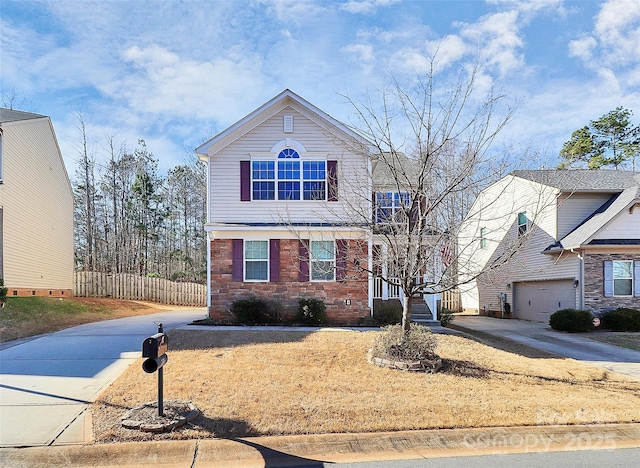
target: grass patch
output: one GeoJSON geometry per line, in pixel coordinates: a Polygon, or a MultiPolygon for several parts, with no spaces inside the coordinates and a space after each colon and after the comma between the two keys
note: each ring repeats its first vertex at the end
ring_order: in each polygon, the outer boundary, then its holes
{"type": "Polygon", "coordinates": [[[618,346],[629,349],[640,351],[640,333],[624,332],[596,332],[584,336],[589,339],[618,346]]]}
{"type": "Polygon", "coordinates": [[[437,351],[444,363],[442,370],[435,374],[412,373],[382,368],[369,363],[365,358],[378,332],[324,331],[312,333],[281,332],[270,337],[268,332],[231,332],[174,330],[169,333],[169,362],[165,367],[164,400],[192,401],[204,414],[174,433],[154,435],[122,428],[119,422],[125,411],[157,399],[157,376],[143,373],[139,362],[133,365],[105,391],[93,406],[94,433],[97,442],[349,432],[364,432],[527,425],[623,422],[640,422],[637,410],[640,404],[640,381],[568,359],[527,357],[492,348],[473,340],[455,336],[439,335],[437,351]]]}
{"type": "Polygon", "coordinates": [[[59,298],[37,297],[10,297],[7,302],[4,309],[0,309],[0,342],[5,342],[17,339],[51,332],[86,323],[124,317],[151,313],[163,310],[163,306],[146,303],[100,298],[59,298]]]}

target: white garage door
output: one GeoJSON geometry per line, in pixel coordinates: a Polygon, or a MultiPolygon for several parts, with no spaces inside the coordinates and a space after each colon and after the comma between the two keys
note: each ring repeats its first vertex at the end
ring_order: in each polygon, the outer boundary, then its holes
{"type": "Polygon", "coordinates": [[[576,304],[576,290],[573,284],[573,280],[558,280],[554,281],[524,282],[514,283],[514,292],[515,308],[514,315],[516,318],[539,322],[548,322],[550,315],[560,309],[571,308],[575,308],[576,304]]]}

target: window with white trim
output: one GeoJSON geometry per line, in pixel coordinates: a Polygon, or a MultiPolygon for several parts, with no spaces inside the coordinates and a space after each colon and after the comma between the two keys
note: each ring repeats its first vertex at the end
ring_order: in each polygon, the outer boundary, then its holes
{"type": "Polygon", "coordinates": [[[375,218],[377,224],[392,224],[406,222],[406,209],[409,205],[410,201],[410,197],[408,193],[404,192],[377,192],[375,198],[375,218]]]}
{"type": "Polygon", "coordinates": [[[318,241],[310,240],[310,279],[313,281],[335,281],[336,252],[335,241],[318,241]]]}
{"type": "Polygon", "coordinates": [[[252,161],[252,184],[253,200],[273,200],[275,197],[275,161],[252,161]]]}
{"type": "Polygon", "coordinates": [[[480,249],[485,249],[487,245],[487,229],[488,228],[484,227],[480,229],[480,249]]]}
{"type": "Polygon", "coordinates": [[[248,240],[244,242],[244,281],[268,281],[269,263],[269,243],[265,240],[248,240]]]}
{"type": "Polygon", "coordinates": [[[518,234],[518,238],[526,234],[528,227],[528,221],[526,212],[519,212],[517,218],[518,234]]]}
{"type": "Polygon", "coordinates": [[[278,155],[276,160],[252,160],[251,173],[252,200],[259,200],[288,200],[314,200],[327,201],[327,160],[301,160],[299,153],[293,148],[284,148],[278,155]]]}
{"type": "Polygon", "coordinates": [[[617,261],[613,260],[613,296],[633,296],[633,261],[617,261]]]}

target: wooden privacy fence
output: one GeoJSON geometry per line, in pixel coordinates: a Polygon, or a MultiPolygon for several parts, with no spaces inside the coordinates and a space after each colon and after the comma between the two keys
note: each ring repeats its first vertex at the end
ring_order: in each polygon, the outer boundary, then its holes
{"type": "Polygon", "coordinates": [[[206,306],[206,299],[207,289],[205,285],[194,283],[173,282],[162,278],[156,278],[127,274],[113,274],[109,273],[80,271],[75,273],[75,282],[74,295],[81,297],[109,297],[118,299],[150,301],[174,305],[193,306],[206,306]]]}
{"type": "Polygon", "coordinates": [[[462,310],[461,306],[460,293],[458,289],[451,289],[453,290],[444,291],[442,294],[442,308],[447,309],[452,312],[456,313],[462,310]]]}

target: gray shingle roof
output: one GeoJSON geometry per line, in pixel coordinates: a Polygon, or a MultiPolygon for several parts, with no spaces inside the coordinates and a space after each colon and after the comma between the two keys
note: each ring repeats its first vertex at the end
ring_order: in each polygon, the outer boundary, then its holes
{"type": "Polygon", "coordinates": [[[387,187],[391,189],[397,188],[396,185],[406,182],[415,182],[417,175],[416,164],[403,153],[398,152],[392,153],[383,153],[374,158],[372,163],[373,177],[373,185],[380,188],[387,187]]]}
{"type": "Polygon", "coordinates": [[[615,193],[620,192],[630,187],[636,186],[640,186],[640,173],[620,170],[608,170],[600,169],[598,170],[518,170],[511,172],[514,176],[557,188],[562,191],[568,191],[589,192],[594,191],[615,193]]]}
{"type": "Polygon", "coordinates": [[[38,114],[27,112],[10,109],[4,108],[0,108],[0,123],[19,121],[43,118],[47,116],[38,114]]]}

